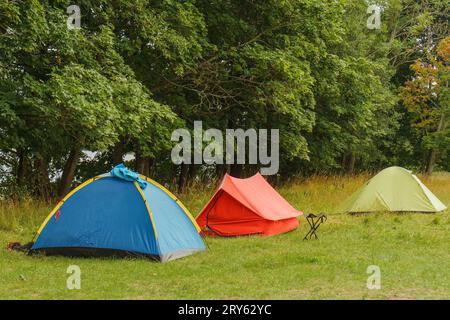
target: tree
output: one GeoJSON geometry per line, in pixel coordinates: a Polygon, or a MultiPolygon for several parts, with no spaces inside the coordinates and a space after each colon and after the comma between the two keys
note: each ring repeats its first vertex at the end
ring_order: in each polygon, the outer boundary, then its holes
{"type": "Polygon", "coordinates": [[[176,117],[167,106],[154,101],[148,91],[136,78],[135,74],[116,50],[121,38],[116,36],[107,21],[100,24],[84,24],[80,30],[69,29],[66,25],[66,8],[69,2],[63,1],[52,3],[29,0],[21,2],[10,2],[0,7],[0,13],[7,23],[0,25],[0,62],[1,80],[0,108],[4,112],[0,119],[1,129],[10,137],[1,142],[2,151],[17,156],[18,160],[12,163],[18,182],[26,181],[29,191],[46,194],[41,186],[49,184],[47,178],[33,182],[33,177],[50,177],[50,170],[60,174],[58,193],[61,197],[69,190],[76,174],[77,166],[83,150],[106,152],[124,136],[142,139],[151,135],[145,142],[146,146],[158,150],[167,145],[167,131],[171,127],[162,125],[172,123],[176,117]]]}
{"type": "Polygon", "coordinates": [[[432,50],[428,52],[426,60],[422,59],[417,59],[415,63],[410,66],[414,73],[413,78],[405,83],[401,90],[401,95],[403,103],[409,112],[413,115],[412,122],[412,126],[420,133],[424,147],[429,150],[429,155],[426,166],[426,174],[431,175],[440,152],[444,158],[450,147],[450,130],[448,125],[450,112],[450,93],[449,89],[450,69],[450,36],[439,42],[438,46],[432,50]]]}
{"type": "Polygon", "coordinates": [[[363,1],[342,1],[341,6],[335,13],[334,37],[329,39],[323,49],[316,52],[311,68],[315,83],[313,89],[314,93],[316,120],[312,132],[306,137],[310,150],[310,162],[301,162],[297,167],[304,172],[331,171],[341,171],[351,174],[359,164],[363,168],[371,167],[384,160],[380,156],[381,142],[390,135],[395,134],[396,118],[394,109],[395,98],[389,84],[393,71],[390,67],[387,57],[387,33],[385,29],[371,30],[366,26],[368,4],[363,1]]]}

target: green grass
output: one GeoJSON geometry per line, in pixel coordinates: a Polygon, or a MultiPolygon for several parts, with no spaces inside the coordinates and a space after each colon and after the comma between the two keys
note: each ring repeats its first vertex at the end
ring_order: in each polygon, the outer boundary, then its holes
{"type": "MultiPolygon", "coordinates": [[[[141,259],[102,259],[32,256],[5,250],[8,241],[28,242],[32,237],[34,232],[51,209],[50,205],[27,201],[19,204],[0,203],[0,298],[25,299],[256,299],[450,299],[450,225],[449,210],[438,214],[397,214],[381,213],[362,216],[352,216],[340,214],[330,214],[327,222],[317,231],[321,240],[301,241],[308,229],[304,217],[300,218],[302,226],[294,232],[272,237],[207,238],[209,249],[205,252],[163,264],[141,259]],[[366,270],[369,265],[378,265],[381,269],[381,290],[369,290],[366,286],[367,276],[366,270]],[[74,264],[81,267],[81,290],[67,290],[67,267],[74,264]]],[[[296,207],[307,212],[330,212],[365,181],[367,176],[349,177],[315,177],[305,180],[292,181],[279,189],[280,193],[296,207]]],[[[437,174],[424,182],[446,205],[450,205],[450,174],[437,174]]],[[[189,193],[180,196],[193,213],[199,212],[213,192],[212,185],[204,190],[197,186],[189,193]]]]}

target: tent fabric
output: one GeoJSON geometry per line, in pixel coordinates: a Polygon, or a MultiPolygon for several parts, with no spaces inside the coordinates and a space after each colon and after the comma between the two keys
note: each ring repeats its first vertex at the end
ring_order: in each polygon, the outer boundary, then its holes
{"type": "Polygon", "coordinates": [[[112,169],[110,173],[112,176],[126,180],[131,182],[136,181],[143,190],[147,187],[148,183],[146,180],[141,178],[139,174],[127,168],[122,164],[119,164],[112,169]]]}
{"type": "Polygon", "coordinates": [[[70,255],[77,254],[96,256],[111,252],[120,252],[146,256],[165,262],[191,254],[195,252],[205,250],[204,244],[199,234],[200,229],[191,215],[176,197],[151,179],[140,176],[147,184],[147,188],[142,189],[136,181],[128,181],[109,174],[104,174],[88,181],[72,191],[53,209],[38,231],[37,238],[31,250],[70,255]]]}
{"type": "Polygon", "coordinates": [[[249,178],[245,179],[234,178],[226,174],[213,196],[197,218],[197,222],[203,233],[208,233],[212,232],[222,236],[233,236],[253,234],[257,234],[268,236],[286,232],[296,229],[299,225],[297,217],[303,213],[295,209],[268,184],[268,183],[259,173],[249,178]]]}
{"type": "Polygon", "coordinates": [[[445,205],[410,171],[401,167],[394,167],[384,169],[368,181],[347,200],[339,211],[343,212],[358,213],[384,211],[403,212],[438,212],[446,209],[445,205]]]}

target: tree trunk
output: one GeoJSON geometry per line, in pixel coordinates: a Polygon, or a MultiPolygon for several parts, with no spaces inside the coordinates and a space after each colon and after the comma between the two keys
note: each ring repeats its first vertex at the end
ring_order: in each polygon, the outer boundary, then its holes
{"type": "MultiPolygon", "coordinates": [[[[430,152],[427,162],[426,169],[426,175],[429,176],[432,174],[436,162],[438,151],[436,148],[433,148],[430,152]]],[[[443,128],[444,130],[445,115],[446,114],[442,113],[440,121],[437,128],[436,132],[440,132],[443,128]]]]}
{"type": "Polygon", "coordinates": [[[155,163],[155,159],[153,158],[149,158],[148,161],[148,175],[149,177],[153,175],[154,173],[155,167],[154,169],[155,163]]]}
{"type": "Polygon", "coordinates": [[[141,174],[144,174],[145,162],[145,157],[143,157],[140,149],[139,145],[138,145],[135,152],[135,171],[141,174]]]}
{"type": "Polygon", "coordinates": [[[431,176],[432,173],[435,165],[437,153],[436,149],[432,149],[428,158],[426,169],[426,174],[427,176],[431,176]]]}
{"type": "Polygon", "coordinates": [[[115,166],[123,162],[123,156],[124,142],[125,141],[121,140],[113,147],[112,154],[112,162],[114,166],[115,166]]]}
{"type": "Polygon", "coordinates": [[[233,164],[232,163],[230,172],[231,176],[235,177],[240,178],[242,177],[243,169],[243,164],[233,164]]]}
{"type": "Polygon", "coordinates": [[[34,162],[35,172],[36,170],[35,181],[36,185],[35,188],[35,192],[38,197],[44,200],[49,200],[51,191],[47,160],[43,158],[37,158],[34,162]]]}
{"type": "Polygon", "coordinates": [[[195,178],[199,167],[200,166],[192,163],[190,166],[189,171],[187,184],[191,184],[192,182],[195,178]]]}
{"type": "Polygon", "coordinates": [[[178,190],[180,193],[184,191],[186,186],[187,180],[188,177],[190,164],[188,164],[182,163],[180,173],[178,185],[178,190]]]}
{"type": "Polygon", "coordinates": [[[342,169],[345,170],[347,165],[347,154],[344,153],[342,156],[341,165],[342,169]]]}
{"type": "Polygon", "coordinates": [[[16,174],[16,181],[17,191],[13,196],[14,199],[19,199],[20,195],[24,192],[32,191],[30,187],[31,182],[30,181],[32,172],[32,168],[31,163],[28,157],[28,154],[23,150],[18,151],[18,158],[19,156],[16,174]]]}
{"type": "Polygon", "coordinates": [[[352,175],[354,173],[354,169],[356,160],[355,154],[354,153],[350,153],[348,157],[347,167],[346,168],[346,172],[348,175],[352,175]]]}
{"type": "Polygon", "coordinates": [[[19,159],[18,161],[17,174],[16,179],[18,187],[19,186],[21,186],[25,184],[25,180],[27,168],[27,160],[25,152],[22,150],[20,150],[18,154],[19,159]]]}
{"type": "Polygon", "coordinates": [[[216,175],[220,180],[226,172],[226,165],[224,164],[216,164],[215,168],[216,174],[216,175]]]}
{"type": "Polygon", "coordinates": [[[154,160],[154,159],[149,157],[145,157],[142,161],[143,161],[143,170],[142,174],[148,177],[150,177],[151,173],[151,170],[153,166],[154,160]]]}
{"type": "Polygon", "coordinates": [[[78,146],[73,146],[71,150],[63,171],[58,192],[58,197],[62,197],[67,194],[70,190],[78,163],[81,156],[81,148],[78,146]]]}

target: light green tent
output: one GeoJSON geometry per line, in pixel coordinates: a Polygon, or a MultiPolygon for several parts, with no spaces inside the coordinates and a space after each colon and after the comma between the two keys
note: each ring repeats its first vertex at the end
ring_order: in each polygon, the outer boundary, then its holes
{"type": "Polygon", "coordinates": [[[368,181],[345,202],[340,212],[360,213],[367,212],[383,211],[406,212],[438,212],[446,209],[446,206],[410,171],[403,168],[394,166],[384,169],[368,181]]]}

